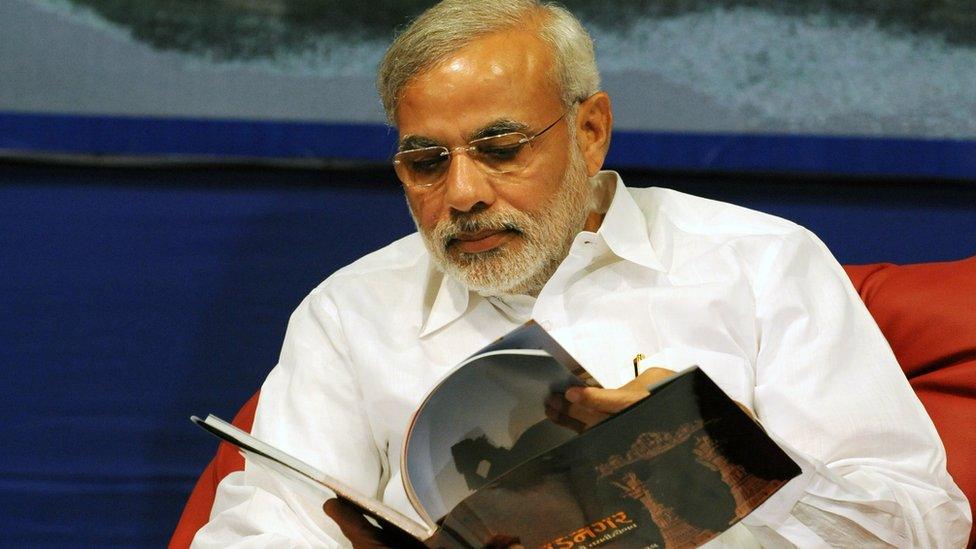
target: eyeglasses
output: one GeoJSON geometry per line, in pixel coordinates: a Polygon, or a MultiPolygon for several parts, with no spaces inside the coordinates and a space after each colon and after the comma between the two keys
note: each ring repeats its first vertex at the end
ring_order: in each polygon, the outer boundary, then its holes
{"type": "Polygon", "coordinates": [[[401,151],[394,156],[393,164],[397,175],[406,188],[427,188],[442,182],[446,176],[452,157],[455,153],[465,153],[486,173],[491,175],[518,172],[527,166],[532,156],[532,142],[544,134],[566,116],[565,111],[562,115],[544,129],[531,136],[518,132],[511,132],[472,140],[466,145],[450,148],[443,146],[433,146],[401,151]]]}

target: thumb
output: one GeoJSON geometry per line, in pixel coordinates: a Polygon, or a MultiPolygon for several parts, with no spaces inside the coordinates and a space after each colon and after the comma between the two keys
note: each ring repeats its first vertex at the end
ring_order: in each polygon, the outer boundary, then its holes
{"type": "Polygon", "coordinates": [[[572,403],[590,410],[608,414],[616,413],[637,401],[645,397],[649,394],[645,389],[626,388],[614,389],[606,389],[591,387],[575,387],[567,389],[564,397],[572,403]]]}
{"type": "Polygon", "coordinates": [[[649,367],[644,372],[620,388],[633,391],[639,391],[648,392],[648,387],[666,378],[673,376],[676,372],[671,370],[659,367],[649,367]]]}

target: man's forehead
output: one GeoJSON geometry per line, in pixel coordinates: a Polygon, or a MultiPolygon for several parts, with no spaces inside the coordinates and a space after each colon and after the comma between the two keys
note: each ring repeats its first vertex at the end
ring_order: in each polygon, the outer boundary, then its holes
{"type": "Polygon", "coordinates": [[[551,66],[554,60],[552,48],[534,32],[525,28],[514,28],[496,31],[474,38],[452,53],[435,62],[417,76],[427,73],[434,79],[445,73],[463,73],[471,76],[510,73],[520,73],[524,76],[535,74],[541,69],[551,66]]]}
{"type": "Polygon", "coordinates": [[[533,115],[547,113],[561,100],[552,83],[553,63],[551,50],[538,37],[521,30],[507,30],[480,37],[411,78],[401,90],[395,119],[403,139],[415,134],[445,139],[437,134],[452,133],[451,139],[463,139],[494,131],[499,127],[513,131],[525,128],[536,121],[533,115]]]}

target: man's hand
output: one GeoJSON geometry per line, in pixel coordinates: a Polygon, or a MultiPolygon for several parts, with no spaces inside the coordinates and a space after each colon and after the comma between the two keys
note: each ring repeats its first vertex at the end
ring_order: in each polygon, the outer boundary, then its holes
{"type": "MultiPolygon", "coordinates": [[[[652,367],[641,373],[638,377],[617,389],[606,389],[590,387],[572,387],[566,390],[565,394],[552,394],[545,400],[546,414],[551,421],[580,433],[649,395],[648,387],[661,380],[677,373],[663,368],[652,367]]],[[[751,410],[740,402],[735,401],[736,405],[754,421],[758,422],[751,410]]]]}
{"type": "MultiPolygon", "coordinates": [[[[328,516],[336,522],[345,537],[349,539],[355,549],[367,549],[391,547],[398,548],[424,548],[425,546],[414,538],[403,533],[391,525],[384,528],[379,528],[368,521],[358,508],[341,498],[327,500],[323,505],[323,509],[328,516]]],[[[376,520],[382,525],[386,526],[382,520],[376,520]]]]}
{"type": "MultiPolygon", "coordinates": [[[[414,538],[401,532],[381,519],[376,519],[383,527],[378,527],[369,522],[356,506],[341,498],[327,500],[323,506],[323,510],[332,520],[336,522],[345,537],[349,539],[355,549],[395,548],[418,549],[422,548],[427,549],[425,545],[414,538]]],[[[523,549],[518,537],[498,534],[486,542],[483,549],[523,549]]]]}
{"type": "Polygon", "coordinates": [[[662,368],[651,367],[636,378],[617,389],[606,389],[590,387],[571,387],[563,394],[551,394],[546,401],[546,413],[548,418],[558,424],[580,432],[598,423],[649,395],[647,387],[663,379],[675,374],[675,372],[662,368]]]}

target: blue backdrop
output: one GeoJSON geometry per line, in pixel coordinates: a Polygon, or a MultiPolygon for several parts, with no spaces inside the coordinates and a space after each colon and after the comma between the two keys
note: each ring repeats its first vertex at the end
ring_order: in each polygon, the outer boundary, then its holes
{"type": "MultiPolygon", "coordinates": [[[[171,156],[321,160],[380,163],[390,160],[395,149],[396,132],[384,124],[291,122],[240,120],[64,115],[0,112],[0,149],[20,154],[57,154],[111,156],[171,156]]],[[[976,140],[820,136],[810,135],[616,131],[608,162],[619,167],[663,170],[697,170],[942,178],[976,180],[976,140]]]]}
{"type": "MultiPolygon", "coordinates": [[[[0,163],[0,357],[0,370],[5,396],[0,403],[0,440],[4,441],[0,470],[0,546],[159,546],[168,538],[194,480],[216,448],[214,440],[188,422],[189,414],[232,415],[274,365],[289,313],[312,287],[335,269],[413,229],[399,190],[389,168],[327,171],[242,168],[118,169],[0,163]]],[[[757,208],[796,220],[820,234],[842,262],[910,262],[953,259],[976,254],[976,186],[967,183],[700,176],[672,176],[630,170],[624,177],[633,185],[660,184],[757,208]]]]}

